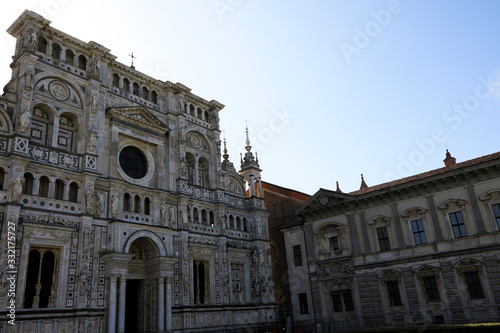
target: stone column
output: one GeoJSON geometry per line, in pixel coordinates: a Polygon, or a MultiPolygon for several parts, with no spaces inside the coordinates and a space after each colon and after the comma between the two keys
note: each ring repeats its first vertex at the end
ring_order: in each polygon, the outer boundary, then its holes
{"type": "Polygon", "coordinates": [[[69,199],[69,191],[70,181],[66,179],[65,181],[63,195],[63,200],[68,201],[69,199]]]}
{"type": "Polygon", "coordinates": [[[118,333],[124,333],[125,331],[125,315],[126,293],[126,280],[124,276],[120,276],[119,293],[119,302],[118,323],[118,333]]]}
{"type": "Polygon", "coordinates": [[[39,194],[40,182],[40,175],[38,174],[34,174],[33,183],[32,193],[28,193],[26,194],[33,195],[37,195],[39,194]]]}
{"type": "Polygon", "coordinates": [[[163,331],[164,333],[165,313],[165,300],[164,279],[165,278],[161,277],[158,280],[158,331],[162,333],[163,331]]]}
{"type": "Polygon", "coordinates": [[[110,295],[108,313],[108,333],[112,333],[116,332],[115,328],[116,324],[116,297],[117,277],[112,275],[111,277],[110,275],[110,295]]]}
{"type": "Polygon", "coordinates": [[[166,319],[166,330],[167,332],[171,332],[172,328],[172,288],[171,279],[167,277],[167,282],[166,303],[166,307],[165,311],[166,319]]]}
{"type": "Polygon", "coordinates": [[[263,196],[262,185],[260,177],[258,179],[258,197],[262,198],[263,196]]]}
{"type": "Polygon", "coordinates": [[[195,185],[202,185],[199,182],[199,173],[198,175],[199,169],[199,162],[197,159],[194,164],[194,173],[193,178],[194,176],[193,183],[195,185]]]}

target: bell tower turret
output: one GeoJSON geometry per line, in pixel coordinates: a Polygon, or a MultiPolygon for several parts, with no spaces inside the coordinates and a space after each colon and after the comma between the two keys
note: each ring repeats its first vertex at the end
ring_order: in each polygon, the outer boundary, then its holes
{"type": "Polygon", "coordinates": [[[248,127],[246,127],[246,152],[244,156],[245,157],[241,157],[241,168],[239,172],[244,179],[248,186],[249,197],[256,197],[263,198],[262,192],[261,177],[260,172],[262,171],[259,166],[257,154],[255,158],[251,151],[251,147],[248,133],[248,127]]]}

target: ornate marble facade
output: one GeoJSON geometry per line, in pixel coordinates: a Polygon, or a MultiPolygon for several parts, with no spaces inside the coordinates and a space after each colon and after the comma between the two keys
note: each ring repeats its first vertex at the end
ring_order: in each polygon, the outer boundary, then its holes
{"type": "Polygon", "coordinates": [[[252,154],[247,131],[247,146],[240,170],[236,171],[225,148],[222,156],[218,112],[225,106],[214,100],[208,101],[191,93],[189,88],[181,84],[156,80],[116,61],[110,50],[94,42],[83,42],[50,26],[51,22],[31,11],[25,11],[7,31],[18,40],[12,64],[12,78],[5,87],[0,103],[0,246],[2,253],[1,282],[6,286],[5,277],[15,270],[16,326],[9,325],[7,315],[12,297],[0,287],[0,332],[206,332],[241,326],[249,327],[273,322],[276,317],[267,218],[262,193],[259,164],[252,154]],[[15,254],[15,265],[8,267],[9,254],[15,254]],[[10,251],[9,232],[13,232],[14,251],[10,251]]]}

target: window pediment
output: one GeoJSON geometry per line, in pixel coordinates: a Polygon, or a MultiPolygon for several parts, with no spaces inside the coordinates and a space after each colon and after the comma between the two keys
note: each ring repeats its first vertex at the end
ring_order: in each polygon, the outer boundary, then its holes
{"type": "Polygon", "coordinates": [[[372,226],[373,228],[386,227],[390,227],[392,218],[386,216],[378,215],[376,216],[368,222],[368,225],[372,226]]]}
{"type": "Polygon", "coordinates": [[[468,203],[467,201],[460,199],[449,199],[439,206],[438,208],[444,212],[451,210],[455,208],[461,210],[465,210],[466,206],[468,203]]]}
{"type": "Polygon", "coordinates": [[[145,108],[141,107],[112,107],[107,110],[107,115],[111,118],[111,122],[116,121],[123,124],[123,123],[132,125],[143,128],[149,131],[153,130],[159,134],[163,134],[167,133],[170,129],[154,115],[150,111],[145,108]]]}
{"type": "Polygon", "coordinates": [[[420,218],[425,217],[425,216],[428,212],[428,210],[421,208],[417,207],[413,207],[408,209],[401,214],[401,217],[405,219],[418,218],[420,218]]]}

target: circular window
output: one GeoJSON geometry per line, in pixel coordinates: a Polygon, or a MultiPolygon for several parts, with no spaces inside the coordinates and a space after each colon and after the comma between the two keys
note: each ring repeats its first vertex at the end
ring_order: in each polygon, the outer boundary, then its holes
{"type": "Polygon", "coordinates": [[[131,146],[127,146],[121,150],[119,157],[120,166],[126,175],[134,179],[140,179],[146,176],[148,169],[147,160],[144,154],[137,148],[131,146]]]}

